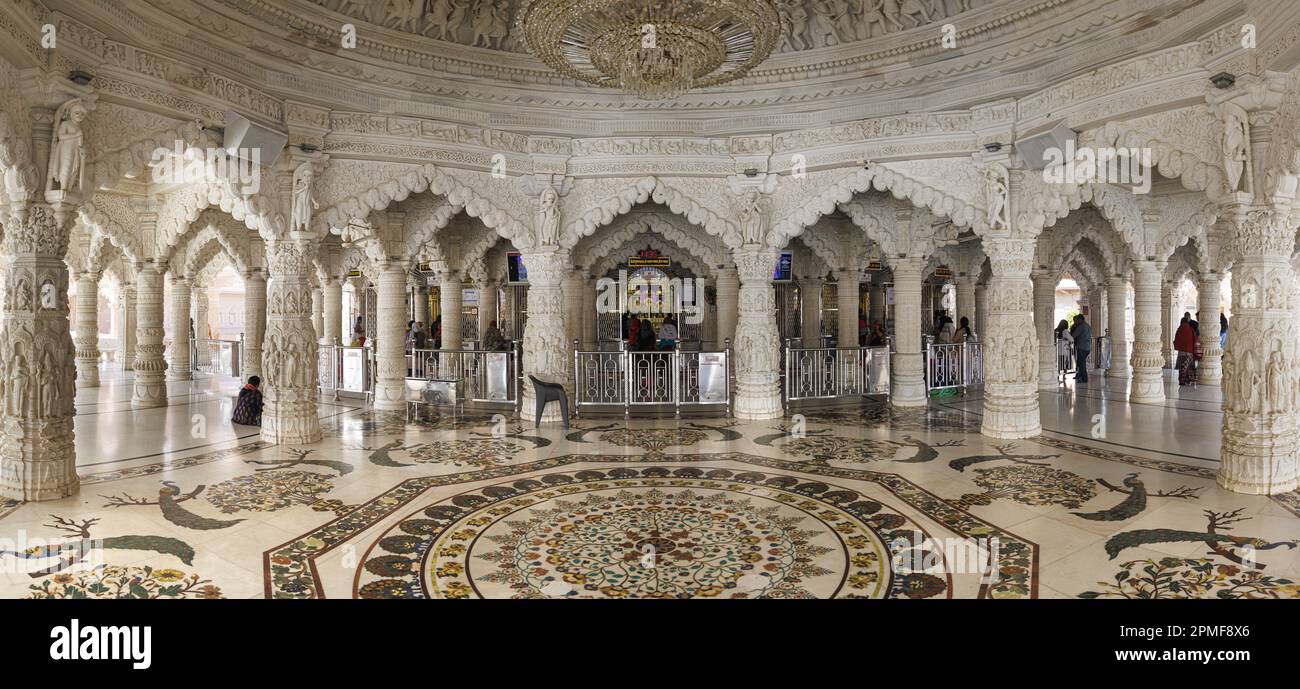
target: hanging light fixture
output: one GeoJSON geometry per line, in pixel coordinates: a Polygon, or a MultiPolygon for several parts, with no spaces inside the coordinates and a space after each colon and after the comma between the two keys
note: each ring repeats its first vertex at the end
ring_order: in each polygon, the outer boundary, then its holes
{"type": "Polygon", "coordinates": [[[722,84],[742,77],[771,53],[779,39],[780,19],[772,0],[527,0],[517,15],[518,28],[529,50],[554,70],[570,78],[601,86],[620,88],[648,100],[672,99],[691,89],[722,84]]]}

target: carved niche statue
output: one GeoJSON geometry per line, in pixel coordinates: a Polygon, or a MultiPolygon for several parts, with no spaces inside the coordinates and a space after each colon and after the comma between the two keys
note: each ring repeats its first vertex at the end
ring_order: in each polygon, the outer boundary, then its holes
{"type": "Polygon", "coordinates": [[[312,191],[314,172],[311,162],[304,162],[295,169],[293,181],[292,198],[292,229],[298,231],[309,231],[313,210],[319,207],[317,202],[312,196],[312,191]]]}
{"type": "Polygon", "coordinates": [[[1249,135],[1248,124],[1240,108],[1231,104],[1225,104],[1222,108],[1222,116],[1223,132],[1221,140],[1221,151],[1223,168],[1227,182],[1229,192],[1244,191],[1243,180],[1249,160],[1249,135]]]}
{"type": "Polygon", "coordinates": [[[51,144],[47,177],[45,190],[58,192],[81,191],[85,190],[85,151],[82,124],[89,112],[80,98],[70,100],[61,105],[56,111],[53,138],[51,144]]]}
{"type": "Polygon", "coordinates": [[[540,246],[559,246],[559,218],[558,195],[553,186],[547,186],[540,196],[538,219],[538,238],[540,246]]]}
{"type": "Polygon", "coordinates": [[[762,194],[756,190],[750,188],[737,203],[737,215],[739,222],[742,241],[745,244],[760,244],[764,242],[766,216],[770,206],[770,201],[762,194]]]}
{"type": "Polygon", "coordinates": [[[980,169],[985,181],[985,203],[987,211],[986,219],[990,230],[1005,230],[1010,228],[1008,213],[1009,173],[1006,167],[999,163],[987,163],[980,169]]]}

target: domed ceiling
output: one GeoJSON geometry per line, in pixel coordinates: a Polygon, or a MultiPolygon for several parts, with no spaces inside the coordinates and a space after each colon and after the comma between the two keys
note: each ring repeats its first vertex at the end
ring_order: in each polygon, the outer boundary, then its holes
{"type": "MultiPolygon", "coordinates": [[[[775,0],[781,21],[781,35],[775,52],[788,52],[842,45],[941,21],[957,14],[988,4],[996,0],[775,0]]],[[[312,0],[317,4],[359,20],[398,30],[468,46],[527,53],[516,20],[525,0],[312,0]]]]}

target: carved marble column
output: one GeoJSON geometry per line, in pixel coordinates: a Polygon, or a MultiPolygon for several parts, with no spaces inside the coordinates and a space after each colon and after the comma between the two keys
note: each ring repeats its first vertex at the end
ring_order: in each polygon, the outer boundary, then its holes
{"type": "Polygon", "coordinates": [[[172,338],[168,371],[168,380],[192,380],[190,356],[190,332],[191,282],[188,278],[172,279],[171,297],[172,315],[172,338]]]}
{"type": "Polygon", "coordinates": [[[1286,214],[1258,209],[1233,222],[1240,257],[1234,264],[1231,279],[1233,312],[1228,346],[1222,362],[1222,385],[1224,396],[1224,413],[1221,466],[1216,481],[1226,489],[1244,493],[1277,495],[1294,490],[1298,487],[1300,436],[1297,430],[1297,370],[1300,366],[1300,343],[1295,334],[1295,310],[1299,299],[1289,258],[1294,248],[1295,229],[1289,225],[1286,214]]]}
{"type": "Polygon", "coordinates": [[[98,366],[100,357],[98,346],[99,327],[98,322],[98,306],[100,273],[88,271],[77,274],[78,286],[76,300],[76,337],[74,343],[76,350],[76,386],[83,388],[99,387],[100,382],[98,366]]]}
{"type": "Polygon", "coordinates": [[[26,501],[59,499],[76,493],[79,483],[75,468],[74,432],[75,352],[68,320],[68,271],[64,258],[67,252],[73,213],[67,206],[56,208],[42,204],[14,211],[5,222],[0,251],[11,261],[1,277],[5,284],[3,327],[0,331],[0,379],[5,393],[0,414],[0,497],[26,501]]]}
{"type": "MultiPolygon", "coordinates": [[[[596,281],[594,277],[585,274],[582,276],[583,282],[583,294],[580,306],[581,318],[581,340],[585,346],[596,344],[598,337],[598,314],[596,310],[596,300],[597,296],[596,281]]],[[[703,295],[697,295],[702,305],[703,303],[703,295]]]]}
{"type": "Polygon", "coordinates": [[[1162,281],[1160,294],[1161,354],[1164,368],[1174,368],[1176,364],[1176,354],[1172,346],[1172,342],[1176,327],[1176,323],[1180,322],[1180,316],[1175,316],[1173,312],[1173,283],[1169,281],[1162,281]]]}
{"type": "Polygon", "coordinates": [[[783,412],[779,384],[779,367],[780,345],[776,320],[775,301],[772,279],[778,255],[775,249],[763,247],[746,247],[735,250],[736,271],[740,282],[737,304],[736,336],[733,347],[736,376],[736,395],[733,408],[736,418],[748,420],[760,420],[780,417],[783,412]]]}
{"type": "Polygon", "coordinates": [[[739,291],[739,283],[736,267],[729,264],[719,269],[716,280],[716,288],[718,331],[717,329],[718,346],[723,348],[725,340],[730,340],[734,343],[736,339],[737,317],[737,303],[739,291]]]}
{"type": "Polygon", "coordinates": [[[196,285],[194,290],[195,328],[195,336],[201,345],[197,348],[197,365],[207,367],[211,365],[211,350],[206,341],[209,337],[210,322],[208,285],[196,285]]]}
{"type": "Polygon", "coordinates": [[[805,348],[815,348],[821,346],[820,334],[821,330],[821,296],[823,280],[819,278],[803,278],[799,280],[801,299],[801,339],[805,348]]]}
{"type": "Polygon", "coordinates": [[[877,323],[884,324],[886,315],[886,309],[887,293],[884,285],[878,275],[871,283],[869,298],[869,323],[877,323]]]}
{"type": "Polygon", "coordinates": [[[134,282],[123,283],[122,294],[123,315],[121,330],[121,350],[119,354],[119,358],[123,365],[124,371],[132,371],[134,367],[134,361],[136,353],[136,347],[138,304],[138,293],[134,282]]]}
{"type": "MultiPolygon", "coordinates": [[[[378,318],[375,353],[377,370],[374,400],[375,408],[381,410],[397,410],[405,408],[405,369],[404,334],[406,319],[405,291],[406,287],[406,266],[401,262],[392,262],[381,270],[377,284],[378,318]]],[[[443,312],[443,341],[445,349],[451,327],[457,327],[457,339],[459,335],[459,326],[452,326],[453,319],[443,312]]]]}
{"type": "Polygon", "coordinates": [[[857,270],[842,270],[836,272],[837,298],[837,347],[858,347],[858,318],[860,274],[857,270]]]}
{"type": "Polygon", "coordinates": [[[1060,382],[1057,372],[1057,366],[1054,337],[1055,321],[1054,323],[1056,276],[1053,272],[1042,270],[1034,270],[1031,274],[1033,295],[1034,315],[1034,324],[1039,344],[1037,353],[1038,369],[1038,383],[1040,389],[1056,389],[1060,382]]]}
{"type": "Polygon", "coordinates": [[[267,316],[262,365],[265,403],[263,414],[262,439],[268,442],[282,444],[304,444],[318,442],[321,438],[318,410],[318,336],[312,322],[313,311],[312,260],[316,249],[314,241],[303,233],[291,232],[289,238],[267,244],[267,256],[271,279],[266,311],[267,316]]]}
{"type": "Polygon", "coordinates": [[[324,329],[324,299],[323,290],[319,288],[313,288],[311,294],[311,319],[314,332],[317,340],[323,337],[324,329]]]}
{"type": "Polygon", "coordinates": [[[988,315],[988,294],[987,285],[980,283],[975,290],[975,316],[974,320],[971,324],[972,329],[978,338],[983,339],[988,315]]]}
{"type": "Polygon", "coordinates": [[[582,306],[584,290],[584,272],[578,269],[573,269],[566,273],[562,282],[562,288],[564,303],[566,330],[565,337],[568,355],[566,362],[572,357],[572,340],[582,337],[582,306]]]}
{"type": "Polygon", "coordinates": [[[267,305],[267,282],[265,273],[260,270],[253,270],[244,275],[245,298],[244,349],[241,367],[244,380],[254,375],[263,376],[263,350],[267,305]]]}
{"type": "MultiPolygon", "coordinates": [[[[528,313],[523,336],[523,397],[521,413],[525,419],[532,419],[535,409],[535,397],[533,387],[527,376],[532,375],[540,380],[564,385],[572,402],[572,382],[566,374],[569,369],[569,344],[564,341],[566,331],[562,283],[570,268],[570,257],[567,251],[548,250],[524,253],[522,258],[528,274],[527,307],[528,313]]],[[[544,422],[560,420],[560,411],[556,403],[547,406],[542,418],[544,422]]]]}
{"type": "Polygon", "coordinates": [[[1107,332],[1111,341],[1111,355],[1110,368],[1106,375],[1110,377],[1128,377],[1131,373],[1129,358],[1129,347],[1127,331],[1127,305],[1128,281],[1121,277],[1109,277],[1107,281],[1107,332]]]}
{"type": "Polygon", "coordinates": [[[322,290],[323,296],[323,333],[322,338],[324,344],[348,344],[343,340],[342,285],[338,279],[330,278],[323,282],[322,290]]]}
{"type": "Polygon", "coordinates": [[[976,319],[975,299],[976,277],[964,275],[956,278],[955,309],[954,324],[959,327],[963,316],[967,319],[973,331],[976,319]]]}
{"type": "MultiPolygon", "coordinates": [[[[463,293],[461,277],[459,272],[448,269],[439,269],[440,289],[440,312],[442,316],[442,330],[441,351],[462,350],[462,325],[463,293]]],[[[454,371],[455,361],[452,356],[444,356],[440,358],[443,375],[451,375],[454,371]]]]}
{"type": "Polygon", "coordinates": [[[895,407],[908,407],[925,406],[927,402],[927,393],[924,379],[922,349],[922,271],[925,265],[924,257],[893,259],[895,310],[895,352],[892,357],[891,402],[895,407]]]}
{"type": "Polygon", "coordinates": [[[990,259],[989,308],[984,345],[985,383],[985,411],[981,432],[990,437],[1008,439],[1031,437],[1041,433],[1037,387],[1039,339],[1034,320],[1034,284],[1030,273],[1035,241],[1026,239],[984,239],[985,250],[990,259]]]}
{"type": "MultiPolygon", "coordinates": [[[[415,284],[414,297],[414,319],[426,329],[431,325],[430,291],[425,274],[419,274],[419,281],[415,284]]],[[[479,332],[481,337],[483,332],[480,328],[479,332]]]]}
{"type": "Polygon", "coordinates": [[[1222,375],[1221,363],[1223,352],[1220,343],[1220,325],[1221,275],[1213,272],[1206,272],[1201,274],[1198,284],[1198,309],[1201,315],[1198,320],[1202,350],[1202,357],[1197,366],[1197,380],[1199,385],[1210,386],[1220,386],[1222,375]]]}
{"type": "Polygon", "coordinates": [[[1135,311],[1134,341],[1131,360],[1132,378],[1130,401],[1134,403],[1162,404],[1165,400],[1162,369],[1165,360],[1161,350],[1164,315],[1167,311],[1162,306],[1162,275],[1165,267],[1163,262],[1139,261],[1134,263],[1135,311]]]}
{"type": "Polygon", "coordinates": [[[134,384],[132,406],[136,408],[158,407],[167,405],[166,374],[168,366],[164,356],[163,335],[163,275],[160,267],[151,262],[143,262],[136,267],[137,291],[137,340],[134,364],[134,384]]]}

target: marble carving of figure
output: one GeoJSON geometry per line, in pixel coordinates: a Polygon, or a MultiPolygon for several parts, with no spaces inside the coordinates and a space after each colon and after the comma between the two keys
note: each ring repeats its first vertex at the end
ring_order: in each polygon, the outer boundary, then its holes
{"type": "Polygon", "coordinates": [[[759,192],[751,189],[741,198],[737,211],[743,244],[759,244],[763,242],[763,216],[765,209],[765,200],[759,192]]]}
{"type": "Polygon", "coordinates": [[[83,134],[81,126],[87,115],[86,108],[79,99],[73,99],[60,106],[55,117],[56,124],[51,148],[46,187],[46,191],[59,191],[82,190],[83,186],[85,157],[83,134]]]}
{"type": "Polygon", "coordinates": [[[424,35],[446,40],[449,19],[452,9],[451,0],[426,0],[426,26],[423,31],[424,35]]]}
{"type": "Polygon", "coordinates": [[[1246,125],[1236,112],[1229,110],[1224,114],[1223,125],[1224,129],[1221,144],[1224,171],[1227,178],[1229,191],[1241,191],[1241,182],[1248,158],[1247,147],[1248,136],[1246,130],[1246,125]]]}
{"type": "Polygon", "coordinates": [[[302,231],[309,231],[313,210],[319,207],[317,202],[312,196],[312,187],[314,175],[314,171],[310,162],[304,162],[295,170],[293,184],[291,217],[293,230],[302,231]]]}
{"type": "Polygon", "coordinates": [[[934,6],[932,0],[904,0],[899,10],[902,19],[906,19],[913,24],[913,28],[932,21],[932,17],[937,10],[934,6]],[[919,19],[918,15],[924,19],[919,19]]]}
{"type": "Polygon", "coordinates": [[[538,231],[539,243],[543,246],[557,246],[559,242],[559,221],[558,194],[553,187],[548,186],[541,194],[540,202],[538,231]]]}
{"type": "Polygon", "coordinates": [[[498,6],[493,0],[480,0],[475,8],[472,23],[474,35],[472,44],[479,47],[498,48],[507,31],[506,9],[498,6]]]}
{"type": "Polygon", "coordinates": [[[812,43],[809,37],[808,22],[808,11],[801,0],[795,0],[785,5],[787,21],[787,41],[791,49],[808,49],[812,47],[812,43]]]}
{"type": "Polygon", "coordinates": [[[990,164],[982,167],[982,173],[985,179],[985,197],[987,212],[987,222],[991,230],[1005,229],[1009,228],[1009,220],[1007,210],[1007,197],[1008,193],[1007,170],[999,164],[990,164]]]}

